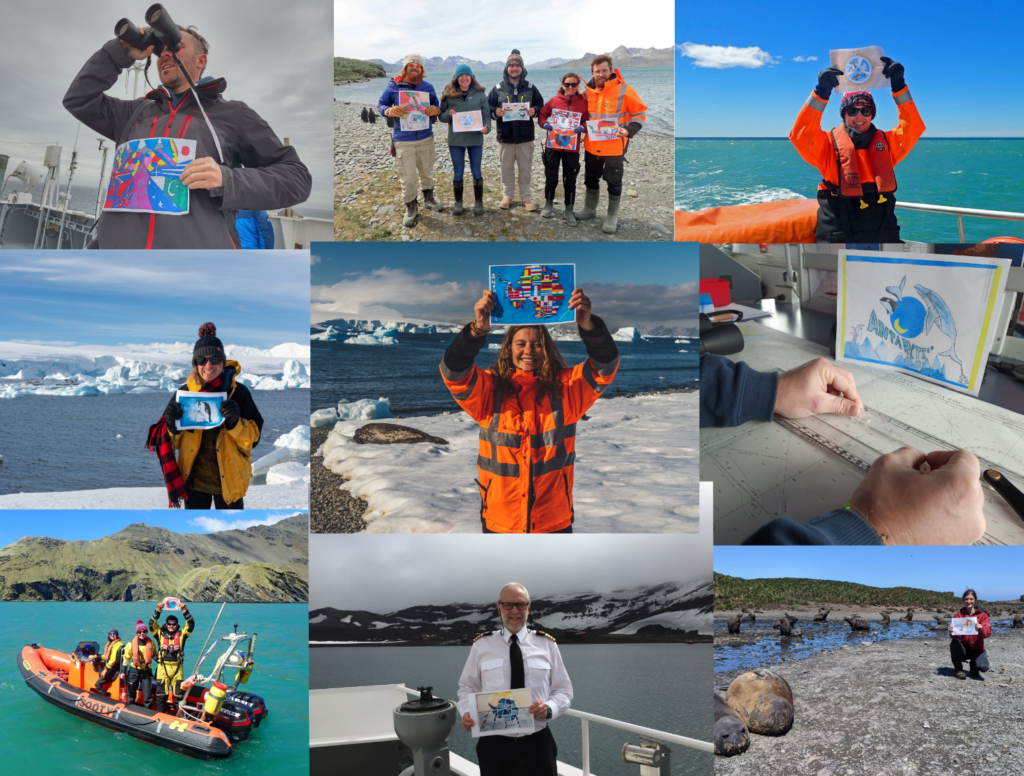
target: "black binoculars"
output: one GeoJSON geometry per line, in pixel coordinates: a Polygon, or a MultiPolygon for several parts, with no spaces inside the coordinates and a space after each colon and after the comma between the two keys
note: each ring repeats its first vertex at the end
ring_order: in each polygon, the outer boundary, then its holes
{"type": "Polygon", "coordinates": [[[159,4],[154,4],[146,11],[144,19],[150,28],[143,34],[128,18],[122,18],[115,26],[114,32],[117,37],[137,49],[144,50],[150,46],[154,47],[153,54],[159,56],[166,47],[176,53],[181,47],[181,33],[163,6],[159,4]]]}
{"type": "Polygon", "coordinates": [[[699,313],[700,333],[700,340],[699,355],[707,353],[726,356],[741,352],[744,346],[742,333],[735,324],[742,320],[744,314],[740,311],[726,310],[724,311],[715,311],[717,315],[731,313],[737,316],[735,321],[721,322],[713,322],[709,316],[703,313],[699,313]]]}

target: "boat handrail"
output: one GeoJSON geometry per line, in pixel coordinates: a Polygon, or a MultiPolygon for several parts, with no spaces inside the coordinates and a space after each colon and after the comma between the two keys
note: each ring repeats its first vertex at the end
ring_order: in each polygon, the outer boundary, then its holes
{"type": "MultiPolygon", "coordinates": [[[[563,713],[580,719],[582,727],[582,776],[590,776],[589,729],[588,722],[594,722],[652,738],[658,740],[676,744],[707,752],[714,753],[714,744],[691,738],[594,714],[573,709],[568,709],[563,713]]],[[[410,695],[416,697],[420,695],[419,691],[400,685],[401,689],[410,695]]]]}
{"type": "Polygon", "coordinates": [[[952,215],[957,217],[960,240],[961,244],[966,242],[964,234],[963,221],[964,216],[1013,221],[1024,221],[1024,213],[959,207],[906,202],[897,200],[895,207],[911,210],[952,215]]]}

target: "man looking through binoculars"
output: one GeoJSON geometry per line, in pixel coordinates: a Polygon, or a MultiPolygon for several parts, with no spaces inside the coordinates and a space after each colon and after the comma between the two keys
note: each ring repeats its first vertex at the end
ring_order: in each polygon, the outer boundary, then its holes
{"type": "Polygon", "coordinates": [[[97,248],[198,249],[238,248],[240,244],[234,224],[236,210],[271,210],[295,205],[308,198],[312,178],[293,147],[283,145],[268,124],[245,103],[223,99],[227,84],[223,78],[202,77],[208,62],[209,43],[193,28],[176,25],[158,4],[146,13],[153,27],[136,28],[125,20],[118,23],[115,34],[84,66],[65,95],[63,105],[80,121],[119,145],[142,138],[173,138],[182,154],[193,153],[193,160],[176,170],[173,165],[156,164],[133,182],[152,187],[152,177],[163,175],[165,189],[178,203],[185,202],[184,215],[161,212],[159,189],[147,205],[140,191],[128,196],[124,171],[111,184],[97,230],[97,248]],[[121,100],[104,94],[117,80],[124,69],[155,54],[161,85],[137,100],[121,100]]]}

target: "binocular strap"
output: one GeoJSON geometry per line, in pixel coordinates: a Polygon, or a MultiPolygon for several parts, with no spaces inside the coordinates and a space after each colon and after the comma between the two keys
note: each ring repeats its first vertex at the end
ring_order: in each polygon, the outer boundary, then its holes
{"type": "Polygon", "coordinates": [[[226,164],[218,137],[202,105],[191,78],[178,59],[176,53],[172,52],[172,56],[188,82],[191,90],[202,113],[210,131],[219,155],[221,164],[226,164]]]}

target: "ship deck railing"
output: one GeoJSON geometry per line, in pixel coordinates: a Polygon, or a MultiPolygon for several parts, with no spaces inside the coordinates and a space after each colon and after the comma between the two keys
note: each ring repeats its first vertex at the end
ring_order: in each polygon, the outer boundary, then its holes
{"type": "Polygon", "coordinates": [[[906,202],[897,200],[895,205],[896,209],[903,209],[940,214],[955,215],[957,219],[960,243],[966,243],[963,222],[963,217],[973,217],[1009,221],[1024,222],[1024,213],[1005,211],[946,206],[906,202]]]}

